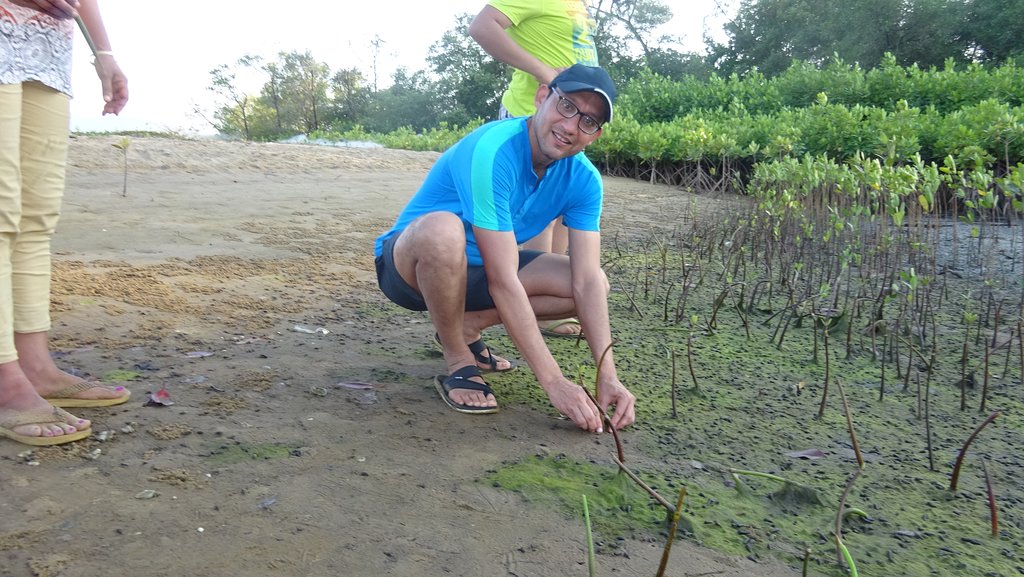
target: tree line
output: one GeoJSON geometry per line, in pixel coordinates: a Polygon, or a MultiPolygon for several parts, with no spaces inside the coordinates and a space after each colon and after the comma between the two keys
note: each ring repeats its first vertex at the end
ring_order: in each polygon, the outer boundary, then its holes
{"type": "MultiPolygon", "coordinates": [[[[602,62],[622,89],[634,82],[650,81],[651,73],[674,81],[695,80],[713,85],[728,77],[773,77],[785,73],[797,61],[806,66],[822,68],[839,59],[869,70],[884,64],[925,68],[955,65],[1000,65],[1024,53],[1024,0],[741,0],[735,15],[725,26],[726,41],[705,40],[705,53],[683,52],[680,37],[656,35],[656,30],[672,18],[672,13],[660,0],[594,0],[591,4],[596,23],[595,40],[602,62]]],[[[493,117],[511,70],[486,54],[468,35],[471,14],[462,14],[429,49],[426,69],[413,71],[401,67],[393,75],[389,87],[378,90],[375,74],[356,68],[333,70],[309,52],[281,52],[271,61],[250,54],[210,71],[210,88],[221,101],[210,121],[220,133],[258,141],[320,131],[344,132],[356,128],[373,133],[389,133],[400,129],[420,132],[439,127],[465,127],[493,117]],[[239,75],[261,74],[263,83],[257,94],[240,89],[239,75]]],[[[378,37],[371,43],[375,61],[384,42],[378,37]]]]}

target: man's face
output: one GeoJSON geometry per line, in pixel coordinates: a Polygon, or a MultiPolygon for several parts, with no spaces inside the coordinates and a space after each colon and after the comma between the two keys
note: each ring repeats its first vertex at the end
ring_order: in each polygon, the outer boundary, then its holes
{"type": "Polygon", "coordinates": [[[577,92],[566,94],[560,94],[557,88],[553,89],[542,85],[539,89],[535,98],[537,111],[532,120],[531,133],[531,142],[535,164],[547,165],[553,162],[577,154],[601,135],[600,127],[592,134],[587,134],[583,129],[593,128],[593,121],[602,122],[606,115],[604,99],[598,94],[591,92],[577,92]]]}

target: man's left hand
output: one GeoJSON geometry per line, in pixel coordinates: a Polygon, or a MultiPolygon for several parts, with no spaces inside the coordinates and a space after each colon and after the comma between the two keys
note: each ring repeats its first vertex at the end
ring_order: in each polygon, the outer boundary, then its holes
{"type": "Polygon", "coordinates": [[[611,423],[615,430],[619,430],[635,422],[635,397],[617,378],[599,384],[597,398],[601,410],[607,413],[611,407],[615,407],[614,413],[610,414],[611,423]]]}

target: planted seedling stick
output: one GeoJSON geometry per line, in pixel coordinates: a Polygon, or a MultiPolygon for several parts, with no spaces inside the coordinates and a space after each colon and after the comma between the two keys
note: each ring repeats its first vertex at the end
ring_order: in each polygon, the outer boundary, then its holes
{"type": "Polygon", "coordinates": [[[670,555],[671,548],[674,541],[677,530],[682,507],[686,492],[686,487],[682,487],[676,505],[675,510],[672,514],[672,522],[668,533],[668,537],[665,548],[663,552],[656,577],[664,577],[670,555]]]}
{"type": "Polygon", "coordinates": [[[614,344],[613,340],[604,350],[599,359],[597,366],[595,380],[595,393],[591,394],[587,387],[580,384],[601,415],[603,422],[610,432],[612,433],[620,460],[624,461],[624,454],[620,438],[608,414],[602,410],[598,401],[596,394],[598,390],[598,384],[600,380],[601,367],[607,355],[614,344]]]}
{"type": "Polygon", "coordinates": [[[698,382],[695,373],[693,361],[692,346],[693,337],[692,333],[687,336],[687,354],[688,368],[695,391],[699,389],[698,382]]]}
{"type": "Polygon", "coordinates": [[[668,511],[669,515],[675,515],[675,507],[640,479],[637,475],[627,468],[625,464],[614,455],[611,457],[621,470],[643,489],[668,511]]]}
{"type": "Polygon", "coordinates": [[[967,439],[959,452],[952,474],[950,486],[950,491],[955,492],[957,488],[958,479],[964,457],[968,448],[980,431],[1000,415],[1002,411],[995,411],[984,420],[967,439]]]}
{"type": "Polygon", "coordinates": [[[596,577],[596,558],[593,537],[592,529],[587,499],[585,493],[583,496],[583,508],[586,534],[588,557],[588,572],[590,577],[596,577]]]}
{"type": "Polygon", "coordinates": [[[991,531],[993,537],[997,537],[999,532],[998,523],[998,512],[992,480],[987,466],[987,462],[983,459],[982,462],[986,485],[988,501],[990,510],[991,531]]]}
{"type": "Polygon", "coordinates": [[[615,428],[612,424],[611,420],[608,414],[601,410],[597,400],[591,392],[586,387],[582,387],[590,399],[601,413],[604,425],[611,433],[615,442],[618,456],[621,461],[625,461],[624,453],[621,441],[615,428]]]}
{"type": "MultiPolygon", "coordinates": [[[[990,371],[989,369],[992,347],[986,347],[984,358],[983,383],[980,403],[979,408],[979,412],[984,412],[986,405],[989,385],[990,375],[990,371]]],[[[998,323],[993,328],[993,347],[998,331],[998,323]]],[[[997,306],[996,311],[996,321],[998,322],[999,310],[997,306]]]]}
{"type": "Polygon", "coordinates": [[[847,497],[852,487],[863,471],[863,465],[853,475],[848,482],[841,497],[836,517],[835,526],[835,537],[837,546],[842,557],[844,559],[852,577],[857,577],[858,573],[852,556],[846,547],[842,540],[842,522],[845,516],[845,505],[847,497]]]}
{"type": "Polygon", "coordinates": [[[848,430],[851,438],[852,446],[860,468],[863,468],[865,463],[857,440],[854,428],[852,416],[842,384],[841,379],[836,379],[836,384],[841,396],[843,406],[848,426],[848,430]]]}
{"type": "Polygon", "coordinates": [[[672,371],[671,392],[671,405],[672,415],[674,419],[678,418],[677,409],[677,372],[676,353],[675,349],[671,349],[671,367],[672,371]]]}

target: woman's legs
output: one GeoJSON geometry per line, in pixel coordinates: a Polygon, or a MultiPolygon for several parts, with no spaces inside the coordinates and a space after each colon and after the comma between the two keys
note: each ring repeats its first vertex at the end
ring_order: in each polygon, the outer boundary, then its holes
{"type": "Polygon", "coordinates": [[[81,383],[83,379],[65,372],[56,366],[49,351],[48,332],[50,328],[51,240],[59,218],[65,183],[65,172],[68,142],[69,104],[67,96],[37,83],[24,83],[21,139],[22,211],[17,239],[11,256],[14,305],[14,322],[15,342],[21,367],[40,395],[61,406],[89,406],[88,400],[127,400],[129,393],[122,387],[114,388],[102,386],[80,387],[70,394],[67,389],[81,383]],[[55,398],[70,396],[74,399],[55,398]]]}
{"type": "Polygon", "coordinates": [[[55,413],[52,406],[40,396],[19,363],[17,341],[15,336],[16,300],[13,260],[19,238],[19,228],[22,216],[21,171],[21,147],[20,140],[23,105],[23,84],[11,85],[0,85],[0,427],[8,434],[50,438],[59,443],[61,437],[89,429],[90,422],[64,413],[55,413]],[[33,420],[27,423],[24,415],[30,415],[33,420]]]}

